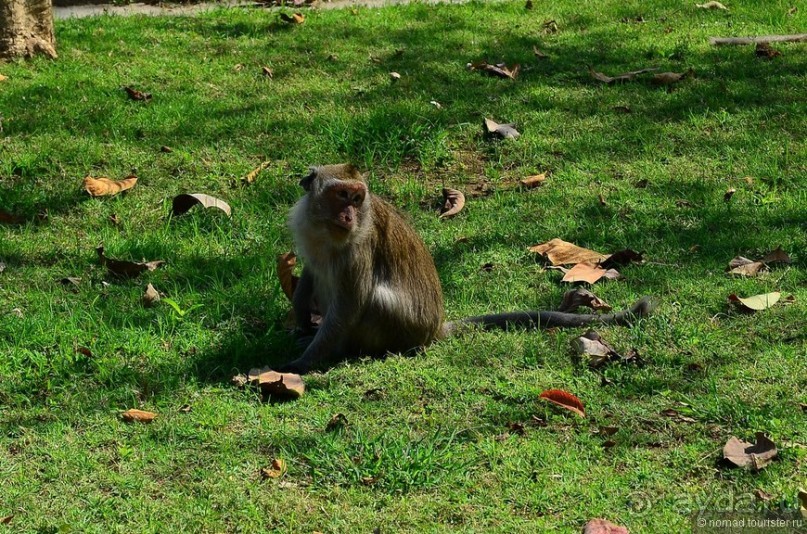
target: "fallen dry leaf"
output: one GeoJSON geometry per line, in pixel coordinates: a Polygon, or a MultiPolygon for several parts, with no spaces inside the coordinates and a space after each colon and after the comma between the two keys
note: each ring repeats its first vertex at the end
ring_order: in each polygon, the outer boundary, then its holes
{"type": "Polygon", "coordinates": [[[583,534],[629,534],[628,529],[601,518],[596,518],[587,522],[583,530],[583,534]]]}
{"type": "Polygon", "coordinates": [[[689,75],[689,71],[682,73],[670,72],[666,72],[655,74],[651,79],[651,84],[658,86],[669,86],[679,82],[684,79],[689,75]]]}
{"type": "Polygon", "coordinates": [[[588,330],[584,335],[572,340],[571,345],[578,355],[584,355],[589,357],[588,365],[592,368],[598,368],[610,361],[622,358],[611,345],[604,341],[598,333],[592,330],[588,330]]]}
{"type": "Polygon", "coordinates": [[[776,263],[781,263],[790,264],[792,260],[789,255],[782,250],[781,246],[778,246],[776,249],[768,253],[759,260],[767,264],[776,263]]]}
{"type": "Polygon", "coordinates": [[[62,285],[69,286],[79,287],[82,279],[79,277],[65,277],[59,280],[62,285]]]}
{"type": "Polygon", "coordinates": [[[733,274],[745,276],[755,276],[762,270],[766,268],[766,264],[761,261],[755,261],[739,256],[731,260],[729,267],[729,274],[733,274]]]}
{"type": "Polygon", "coordinates": [[[205,208],[216,208],[224,212],[228,217],[231,216],[231,207],[225,202],[217,198],[206,194],[197,193],[195,194],[181,194],[174,197],[172,204],[172,215],[177,216],[182,215],[191,209],[195,205],[201,205],[205,208]]]}
{"type": "Polygon", "coordinates": [[[515,79],[517,77],[520,70],[520,65],[517,64],[510,67],[503,63],[495,64],[490,64],[484,61],[482,62],[473,63],[468,65],[471,70],[477,70],[486,74],[503,78],[515,79]]]}
{"type": "Polygon", "coordinates": [[[280,281],[281,288],[286,296],[291,301],[298,282],[299,278],[292,273],[296,264],[296,255],[292,252],[287,253],[278,255],[277,262],[277,274],[280,281]]]}
{"type": "Polygon", "coordinates": [[[130,409],[120,414],[122,419],[127,422],[131,422],[150,423],[157,417],[156,413],[134,409],[130,409]]]}
{"type": "Polygon", "coordinates": [[[798,7],[794,6],[790,8],[789,8],[787,12],[787,15],[790,16],[795,15],[798,11],[798,7]]]}
{"type": "Polygon", "coordinates": [[[521,180],[520,179],[520,184],[525,187],[530,188],[536,187],[542,185],[546,178],[546,173],[541,173],[541,174],[529,176],[521,180]]]}
{"type": "Polygon", "coordinates": [[[556,389],[549,390],[546,390],[539,395],[539,398],[543,399],[553,404],[566,409],[576,414],[581,417],[586,417],[583,403],[574,395],[565,391],[556,389]]]}
{"type": "Polygon", "coordinates": [[[249,382],[253,385],[259,386],[263,394],[281,399],[293,400],[298,398],[304,394],[305,389],[305,385],[300,375],[292,373],[279,373],[267,368],[257,368],[250,370],[247,376],[249,382]]]}
{"type": "Polygon", "coordinates": [[[606,275],[606,270],[596,265],[587,263],[579,263],[572,267],[564,276],[561,280],[561,282],[573,283],[582,282],[593,284],[606,275]]]}
{"type": "Polygon", "coordinates": [[[521,135],[515,128],[514,123],[500,124],[491,119],[485,118],[483,125],[486,136],[497,137],[504,139],[517,139],[521,135]]]}
{"type": "Polygon", "coordinates": [[[389,78],[390,76],[391,81],[395,82],[400,80],[401,79],[401,75],[397,72],[393,71],[389,73],[389,78]]]}
{"type": "Polygon", "coordinates": [[[268,467],[263,468],[259,471],[263,479],[278,478],[284,475],[287,469],[286,463],[284,460],[275,458],[277,459],[273,459],[271,465],[268,467]]]}
{"type": "Polygon", "coordinates": [[[725,445],[723,449],[723,454],[724,460],[737,467],[748,468],[758,471],[769,465],[778,454],[775,444],[762,432],[756,432],[756,443],[752,444],[742,441],[737,438],[732,436],[725,445]]]}
{"type": "Polygon", "coordinates": [[[773,48],[767,43],[760,43],[762,42],[756,44],[755,53],[756,56],[761,58],[768,59],[772,59],[776,57],[781,55],[780,51],[773,48]]]}
{"type": "Polygon", "coordinates": [[[292,24],[301,24],[305,21],[305,17],[302,13],[296,12],[291,15],[284,13],[280,13],[280,19],[284,22],[292,24]]]}
{"type": "Polygon", "coordinates": [[[93,355],[90,349],[86,347],[77,347],[75,350],[77,354],[80,354],[88,358],[92,358],[94,356],[93,355]]]}
{"type": "Polygon", "coordinates": [[[607,204],[606,200],[603,194],[599,194],[598,197],[598,201],[600,205],[604,206],[608,205],[607,204]]]}
{"type": "Polygon", "coordinates": [[[609,269],[628,265],[632,263],[643,263],[643,256],[641,252],[637,252],[631,249],[626,248],[611,255],[603,261],[599,262],[599,266],[605,269],[609,269]]]}
{"type": "Polygon", "coordinates": [[[0,518],[0,524],[10,524],[11,522],[14,517],[13,513],[12,515],[10,515],[0,518]]]}
{"type": "Polygon", "coordinates": [[[173,149],[167,146],[164,145],[160,147],[160,151],[163,153],[172,153],[173,151],[173,149]]]}
{"type": "Polygon", "coordinates": [[[160,301],[160,296],[158,291],[149,283],[141,299],[142,303],[144,307],[152,307],[160,301]]]}
{"type": "Polygon", "coordinates": [[[242,182],[250,184],[254,183],[260,173],[268,167],[272,163],[269,161],[264,161],[254,169],[248,173],[242,178],[242,182]]]}
{"type": "Polygon", "coordinates": [[[126,92],[131,100],[148,102],[152,97],[151,93],[146,93],[132,88],[128,86],[122,87],[126,92]]]}
{"type": "Polygon", "coordinates": [[[465,196],[461,191],[449,188],[444,188],[442,192],[444,199],[444,204],[442,208],[441,213],[439,216],[440,219],[451,217],[457,214],[464,208],[465,202],[465,196]]]}
{"type": "Polygon", "coordinates": [[[325,427],[325,431],[331,431],[338,430],[345,427],[348,423],[347,419],[345,415],[341,413],[336,413],[338,414],[333,415],[325,427]]]}
{"type": "Polygon", "coordinates": [[[725,202],[729,202],[733,196],[736,192],[736,189],[732,188],[729,188],[725,193],[723,199],[725,202]]]}
{"type": "Polygon", "coordinates": [[[543,33],[548,34],[553,34],[559,32],[559,26],[555,20],[546,20],[542,25],[542,29],[543,33]]]}
{"type": "Polygon", "coordinates": [[[537,46],[533,46],[533,53],[536,58],[541,60],[550,58],[549,57],[546,53],[545,53],[538,49],[537,46]]]}
{"type": "Polygon", "coordinates": [[[158,260],[147,262],[133,262],[122,260],[117,260],[109,258],[105,255],[103,244],[96,249],[101,265],[106,266],[109,272],[114,275],[122,278],[129,277],[133,277],[137,276],[143,272],[155,270],[166,261],[158,260]]]}
{"type": "Polygon", "coordinates": [[[604,260],[609,256],[587,249],[583,248],[557,238],[547,242],[529,247],[530,252],[537,253],[547,257],[553,266],[582,263],[596,263],[604,260]]]}
{"type": "Polygon", "coordinates": [[[657,68],[647,68],[628,72],[611,77],[604,74],[593,69],[590,65],[588,68],[590,74],[594,79],[606,84],[611,84],[629,81],[641,74],[658,70],[657,68]]]}
{"type": "Polygon", "coordinates": [[[756,489],[754,492],[755,497],[759,500],[763,502],[767,502],[771,500],[773,497],[768,493],[761,489],[756,489]]]}
{"type": "Polygon", "coordinates": [[[0,82],[7,80],[8,78],[7,76],[0,74],[0,82]]]}
{"type": "Polygon", "coordinates": [[[803,489],[799,488],[797,496],[799,501],[800,510],[802,517],[807,518],[807,491],[803,489]]]}
{"type": "Polygon", "coordinates": [[[184,404],[179,408],[179,412],[184,413],[190,413],[192,410],[192,406],[189,404],[184,404]]]}
{"type": "Polygon", "coordinates": [[[85,177],[83,181],[83,187],[92,197],[109,196],[114,195],[134,187],[138,179],[135,175],[131,175],[121,180],[115,181],[105,177],[96,178],[89,176],[85,177]]]}
{"type": "Polygon", "coordinates": [[[5,224],[10,224],[15,225],[20,224],[24,222],[24,218],[2,211],[0,211],[0,223],[5,224]]]}
{"type": "Polygon", "coordinates": [[[677,421],[682,422],[691,423],[695,423],[696,421],[695,419],[684,415],[678,412],[677,410],[671,408],[660,411],[660,415],[674,419],[677,421]]]}
{"type": "Polygon", "coordinates": [[[772,293],[762,294],[744,298],[739,297],[735,294],[729,295],[728,300],[742,311],[746,311],[747,312],[764,310],[771,307],[778,302],[782,294],[778,292],[770,292],[772,293]]]}
{"type": "Polygon", "coordinates": [[[581,306],[588,307],[594,310],[610,311],[612,307],[588,290],[581,287],[568,291],[564,294],[562,302],[557,311],[566,312],[572,312],[581,306]]]}
{"type": "Polygon", "coordinates": [[[729,10],[726,6],[719,2],[715,1],[710,1],[703,4],[696,4],[696,8],[706,9],[729,10]]]}
{"type": "Polygon", "coordinates": [[[274,74],[273,69],[267,66],[263,66],[262,69],[262,73],[267,77],[271,79],[273,79],[274,74]]]}

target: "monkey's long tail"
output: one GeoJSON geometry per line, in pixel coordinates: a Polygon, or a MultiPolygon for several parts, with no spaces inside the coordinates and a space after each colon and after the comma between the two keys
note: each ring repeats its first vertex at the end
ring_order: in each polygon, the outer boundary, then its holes
{"type": "Polygon", "coordinates": [[[465,326],[476,325],[486,330],[499,329],[505,329],[510,326],[519,326],[531,328],[572,327],[584,326],[594,324],[617,325],[625,325],[641,317],[649,315],[656,308],[656,304],[650,297],[644,296],[626,310],[609,314],[578,314],[553,311],[532,311],[514,312],[476,316],[450,322],[444,324],[443,331],[444,336],[452,335],[463,330],[465,326]]]}

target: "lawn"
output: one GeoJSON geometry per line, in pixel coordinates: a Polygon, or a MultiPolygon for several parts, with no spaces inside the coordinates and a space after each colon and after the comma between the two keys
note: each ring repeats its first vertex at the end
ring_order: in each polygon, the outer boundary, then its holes
{"type": "Polygon", "coordinates": [[[695,8],[695,1],[557,1],[525,9],[523,1],[306,11],[303,24],[282,23],[277,11],[245,8],[216,11],[194,17],[99,17],[56,22],[59,59],[0,64],[0,211],[20,222],[0,225],[0,515],[14,532],[419,532],[423,531],[578,532],[590,517],[604,517],[635,532],[689,531],[692,511],[797,509],[797,488],[807,486],[807,56],[804,44],[776,44],[780,57],[757,58],[752,46],[710,47],[708,37],[800,33],[807,27],[807,9],[782,1],[732,0],[727,11],[695,8]],[[606,254],[628,247],[644,253],[644,263],[623,267],[621,280],[598,282],[590,289],[618,309],[651,294],[661,303],[655,314],[632,325],[597,329],[619,352],[638,351],[645,365],[612,363],[596,371],[574,357],[570,343],[585,330],[475,332],[438,342],[418,355],[349,360],[306,377],[307,393],[294,402],[263,402],[258,392],[232,386],[231,376],[257,366],[281,364],[299,355],[284,324],[290,305],[278,282],[275,256],[293,249],[285,215],[301,193],[298,181],[310,165],[347,161],[369,172],[369,187],[402,210],[432,251],[442,281],[448,319],[499,310],[557,307],[569,285],[528,247],[557,237],[606,254]],[[779,447],[778,459],[759,472],[719,466],[723,444],[732,436],[753,442],[755,432],[765,432],[779,447]],[[757,259],[780,245],[794,260],[755,277],[729,276],[725,268],[736,255],[757,259]],[[649,67],[693,74],[669,88],[650,84],[651,72],[623,84],[606,85],[590,77],[588,66],[610,75],[649,67]],[[126,281],[109,276],[95,252],[101,243],[111,259],[166,261],[164,266],[126,281]],[[232,205],[232,216],[199,208],[172,218],[171,198],[185,192],[213,194],[232,205]],[[137,174],[137,186],[114,197],[90,198],[81,188],[85,175],[119,178],[137,174]],[[556,408],[537,397],[551,387],[575,393],[586,406],[586,419],[556,408]],[[726,297],[782,292],[781,303],[757,313],[739,313],[726,297]],[[466,191],[466,208],[453,219],[438,219],[443,186],[466,191]],[[465,65],[483,60],[522,65],[516,80],[488,76],[465,65]],[[483,136],[483,118],[515,123],[522,137],[497,141],[483,136]],[[126,424],[119,414],[132,407],[159,413],[153,424],[126,424]],[[145,308],[140,298],[149,282],[172,301],[145,308]],[[260,472],[278,458],[287,464],[282,477],[264,479],[260,472]],[[543,186],[525,190],[520,179],[547,172],[543,186]],[[129,100],[123,85],[153,94],[149,102],[129,100]],[[251,184],[241,179],[262,162],[270,162],[251,184]]]}

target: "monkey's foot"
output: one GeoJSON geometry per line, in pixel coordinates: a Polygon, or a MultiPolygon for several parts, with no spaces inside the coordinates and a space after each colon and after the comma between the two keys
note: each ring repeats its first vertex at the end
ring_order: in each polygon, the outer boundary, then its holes
{"type": "Polygon", "coordinates": [[[281,366],[276,369],[277,372],[286,373],[292,373],[301,375],[310,372],[313,366],[311,362],[302,358],[298,358],[298,359],[281,366]]]}

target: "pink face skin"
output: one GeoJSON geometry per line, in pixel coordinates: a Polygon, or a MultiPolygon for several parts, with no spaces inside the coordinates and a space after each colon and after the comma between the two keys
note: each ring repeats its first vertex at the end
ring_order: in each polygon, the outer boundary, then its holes
{"type": "Polygon", "coordinates": [[[330,220],[332,231],[336,237],[344,237],[348,234],[355,228],[359,215],[359,209],[363,203],[366,195],[366,186],[359,182],[342,182],[326,190],[324,194],[327,206],[332,216],[330,220]]]}

